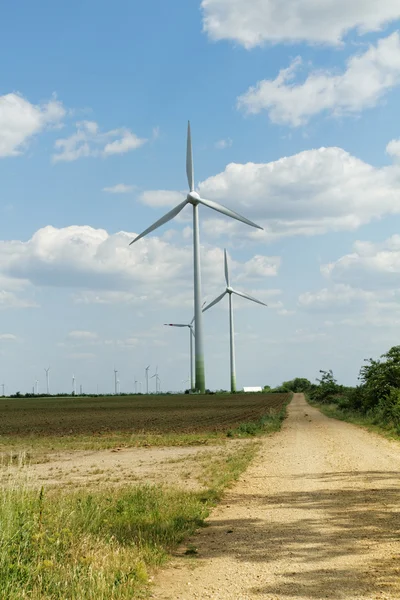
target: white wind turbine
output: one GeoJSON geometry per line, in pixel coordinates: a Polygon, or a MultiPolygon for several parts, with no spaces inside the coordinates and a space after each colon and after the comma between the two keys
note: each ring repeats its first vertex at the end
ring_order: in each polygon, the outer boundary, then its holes
{"type": "MultiPolygon", "coordinates": [[[[194,325],[195,318],[194,316],[189,324],[182,324],[166,323],[163,325],[168,326],[184,328],[189,328],[190,346],[190,382],[192,392],[195,388],[194,382],[193,361],[193,338],[195,338],[194,325]]],[[[202,303],[202,308],[205,306],[206,302],[202,303]]]]}
{"type": "Polygon", "coordinates": [[[160,390],[160,379],[158,373],[158,366],[157,365],[156,370],[155,374],[150,378],[155,378],[156,389],[156,393],[158,393],[160,390]]]}
{"type": "Polygon", "coordinates": [[[44,369],[46,373],[46,381],[47,395],[51,394],[50,393],[49,380],[49,375],[50,367],[44,369]]]}
{"type": "Polygon", "coordinates": [[[199,222],[198,206],[202,205],[256,228],[261,229],[263,228],[230,209],[216,202],[201,198],[198,193],[194,191],[194,175],[190,123],[188,123],[187,138],[186,170],[189,187],[189,191],[185,200],[154,223],[135,238],[130,245],[137,241],[148,234],[177,216],[187,204],[191,204],[193,208],[193,248],[194,270],[194,302],[195,324],[195,388],[198,392],[205,393],[204,353],[203,334],[203,325],[201,301],[201,280],[200,257],[199,222]]]}
{"type": "Polygon", "coordinates": [[[146,385],[146,393],[148,396],[149,392],[149,386],[148,377],[148,373],[150,366],[149,364],[145,369],[146,385]]]}
{"type": "Polygon", "coordinates": [[[229,312],[230,334],[230,360],[231,382],[231,391],[233,394],[236,390],[236,378],[235,357],[234,334],[233,311],[233,300],[232,295],[234,294],[264,306],[268,306],[266,304],[247,294],[233,289],[230,285],[227,255],[226,249],[224,249],[224,262],[226,285],[225,291],[204,308],[203,311],[204,312],[222,300],[227,294],[229,297],[229,312]]]}

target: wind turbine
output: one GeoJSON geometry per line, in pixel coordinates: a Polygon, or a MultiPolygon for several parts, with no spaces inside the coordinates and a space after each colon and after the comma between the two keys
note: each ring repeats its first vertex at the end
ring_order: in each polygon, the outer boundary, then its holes
{"type": "Polygon", "coordinates": [[[148,396],[149,392],[149,386],[148,377],[148,373],[150,366],[150,365],[145,368],[146,385],[146,393],[148,396]]]}
{"type": "Polygon", "coordinates": [[[236,390],[236,380],[235,357],[234,334],[233,311],[233,300],[232,295],[234,294],[264,306],[268,306],[266,304],[245,293],[237,291],[230,286],[228,265],[226,248],[224,251],[224,261],[226,285],[225,291],[203,309],[204,312],[219,302],[228,294],[229,298],[229,312],[230,334],[230,359],[231,381],[231,391],[233,394],[236,390]]]}
{"type": "Polygon", "coordinates": [[[44,369],[46,373],[46,381],[47,395],[51,394],[50,393],[49,382],[49,375],[50,367],[44,369]]]}
{"type": "MultiPolygon", "coordinates": [[[[193,361],[193,338],[195,338],[194,328],[193,324],[195,320],[194,316],[189,324],[181,324],[165,323],[164,325],[168,326],[186,328],[184,327],[189,327],[190,345],[190,376],[191,390],[193,391],[195,388],[194,384],[193,361]]],[[[202,307],[203,308],[207,302],[203,302],[202,307]]]]}
{"type": "Polygon", "coordinates": [[[35,385],[36,391],[36,395],[40,394],[39,393],[38,387],[38,383],[39,383],[37,379],[36,378],[35,385]]]}
{"type": "Polygon", "coordinates": [[[156,386],[156,392],[157,394],[160,390],[160,385],[159,387],[160,381],[160,379],[158,373],[158,366],[157,365],[156,370],[155,374],[150,378],[155,378],[156,386]]]}
{"type": "Polygon", "coordinates": [[[118,395],[118,387],[119,383],[118,374],[118,370],[114,368],[114,381],[115,391],[115,395],[118,395]]]}
{"type": "Polygon", "coordinates": [[[76,392],[75,377],[73,373],[72,378],[72,395],[76,396],[76,392]]]}
{"type": "Polygon", "coordinates": [[[198,193],[194,191],[194,176],[191,135],[190,122],[188,122],[187,137],[186,166],[186,172],[189,186],[189,190],[186,199],[146,229],[133,240],[130,245],[134,243],[140,239],[177,216],[187,204],[191,204],[193,208],[193,248],[194,270],[194,302],[195,324],[195,389],[201,393],[205,393],[204,349],[203,336],[203,325],[201,301],[201,279],[200,256],[199,223],[199,217],[198,206],[202,205],[256,228],[261,229],[263,228],[230,209],[216,202],[201,198],[198,193]]]}

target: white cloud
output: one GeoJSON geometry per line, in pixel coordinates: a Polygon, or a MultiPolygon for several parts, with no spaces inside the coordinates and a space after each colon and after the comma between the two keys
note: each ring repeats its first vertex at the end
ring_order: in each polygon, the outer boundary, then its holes
{"type": "Polygon", "coordinates": [[[83,157],[92,157],[101,156],[106,157],[116,154],[124,153],[138,148],[144,144],[147,140],[138,137],[128,129],[124,128],[115,129],[104,133],[100,132],[98,124],[92,121],[82,121],[76,123],[77,131],[68,138],[58,139],[55,143],[55,148],[59,152],[53,155],[53,162],[65,161],[70,162],[83,157]]]}
{"type": "Polygon", "coordinates": [[[14,93],[0,96],[0,157],[15,156],[23,153],[27,146],[27,144],[32,137],[47,128],[57,126],[65,116],[66,112],[62,104],[55,97],[46,103],[39,105],[32,104],[22,96],[14,93]]]}
{"type": "Polygon", "coordinates": [[[3,341],[15,341],[17,340],[17,336],[13,334],[7,333],[3,334],[0,334],[0,340],[3,341]]]}
{"type": "Polygon", "coordinates": [[[116,194],[123,194],[128,193],[133,191],[136,187],[135,185],[127,185],[122,183],[112,186],[103,188],[102,191],[109,193],[116,194]]]}
{"type": "Polygon", "coordinates": [[[300,294],[298,301],[299,306],[304,309],[312,311],[320,310],[327,311],[325,310],[347,309],[352,304],[374,300],[375,296],[370,292],[358,288],[354,288],[347,284],[337,284],[330,288],[324,288],[315,292],[307,292],[300,294]]]}
{"type": "Polygon", "coordinates": [[[302,62],[299,57],[293,60],[290,67],[281,70],[275,80],[262,80],[238,98],[238,106],[253,114],[266,110],[272,122],[297,126],[305,124],[313,116],[322,112],[327,112],[336,116],[359,113],[363,109],[374,107],[387,92],[400,84],[400,43],[399,32],[395,33],[378,41],[376,46],[371,45],[363,54],[353,56],[348,60],[346,70],[340,74],[325,70],[316,70],[311,72],[303,83],[293,82],[302,62]]]}
{"type": "Polygon", "coordinates": [[[19,308],[36,308],[38,305],[33,301],[29,299],[20,297],[13,292],[5,290],[0,290],[0,310],[19,308]]]}
{"type": "Polygon", "coordinates": [[[115,154],[121,154],[138,148],[144,144],[146,140],[140,138],[128,130],[126,129],[117,129],[113,131],[106,134],[110,136],[116,135],[117,136],[122,136],[118,139],[113,141],[106,144],[103,151],[103,156],[109,156],[115,154]]]}
{"type": "MultiPolygon", "coordinates": [[[[101,229],[94,229],[88,226],[73,226],[59,229],[49,226],[37,231],[28,242],[14,241],[0,243],[0,274],[10,278],[21,279],[39,287],[46,286],[66,287],[82,293],[74,295],[74,302],[103,304],[118,303],[159,306],[192,305],[192,245],[177,246],[155,235],[142,240],[133,246],[128,243],[135,237],[134,233],[121,232],[111,235],[101,229]]],[[[207,246],[202,248],[202,271],[205,293],[223,282],[223,253],[221,249],[207,246]]],[[[265,273],[274,274],[278,268],[279,258],[266,256],[243,264],[236,262],[237,270],[244,273],[249,272],[252,277],[265,273]]],[[[82,340],[94,339],[92,332],[76,330],[69,334],[69,339],[82,340]]]]}
{"type": "Polygon", "coordinates": [[[81,330],[74,330],[70,332],[69,332],[67,337],[71,339],[76,340],[84,341],[89,340],[89,341],[97,339],[97,334],[89,331],[81,330]]]}
{"type": "Polygon", "coordinates": [[[242,272],[238,278],[246,278],[257,279],[272,276],[276,276],[281,263],[280,257],[255,255],[242,266],[242,272]]]}
{"type": "Polygon", "coordinates": [[[358,34],[379,30],[388,23],[400,18],[400,6],[398,0],[358,0],[299,0],[202,0],[203,20],[204,29],[211,39],[216,41],[226,39],[235,41],[249,49],[267,42],[273,43],[305,41],[313,43],[325,43],[337,45],[349,31],[356,29],[358,34]]]}
{"type": "Polygon", "coordinates": [[[395,159],[400,159],[400,140],[392,139],[389,143],[386,148],[386,152],[395,159]]]}
{"type": "Polygon", "coordinates": [[[333,281],[347,283],[367,289],[399,288],[400,264],[400,235],[394,235],[381,243],[364,242],[358,241],[353,244],[353,252],[342,257],[335,261],[322,266],[321,270],[324,275],[333,281]]]}
{"type": "Polygon", "coordinates": [[[231,138],[226,138],[228,139],[222,139],[218,141],[215,143],[215,147],[218,149],[225,149],[232,146],[233,142],[231,138]]]}
{"type": "Polygon", "coordinates": [[[201,208],[203,230],[211,237],[231,235],[237,237],[239,231],[243,241],[249,238],[262,242],[285,236],[322,234],[330,231],[355,230],[362,225],[386,215],[400,213],[400,174],[397,166],[375,168],[339,148],[322,148],[307,151],[266,164],[249,163],[245,164],[230,163],[223,172],[200,183],[199,190],[202,196],[222,203],[263,226],[264,232],[246,226],[224,217],[218,218],[214,212],[201,208]]]}
{"type": "Polygon", "coordinates": [[[154,207],[170,206],[172,207],[180,203],[184,200],[185,194],[177,191],[167,190],[149,190],[141,193],[138,198],[140,202],[146,205],[154,207]]]}

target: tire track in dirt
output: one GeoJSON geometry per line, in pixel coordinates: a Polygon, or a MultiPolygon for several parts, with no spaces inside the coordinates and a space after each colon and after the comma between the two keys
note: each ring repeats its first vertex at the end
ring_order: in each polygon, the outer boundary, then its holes
{"type": "Polygon", "coordinates": [[[399,489],[400,445],[350,424],[328,418],[307,404],[302,394],[295,394],[288,410],[288,417],[279,433],[265,439],[258,457],[209,518],[207,527],[191,538],[179,551],[168,568],[158,574],[152,597],[158,600],[190,600],[199,599],[230,600],[282,599],[315,600],[325,598],[343,599],[400,599],[400,506],[399,489]],[[189,544],[197,547],[197,555],[193,558],[183,555],[189,544]]]}

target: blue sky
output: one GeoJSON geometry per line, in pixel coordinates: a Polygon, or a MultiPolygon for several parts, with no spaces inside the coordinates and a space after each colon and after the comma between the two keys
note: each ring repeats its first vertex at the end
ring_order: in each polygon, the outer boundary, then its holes
{"type": "MultiPolygon", "coordinates": [[[[9,392],[31,390],[36,379],[44,392],[44,367],[51,365],[51,391],[70,391],[73,372],[85,391],[112,391],[114,365],[118,368],[122,391],[133,389],[134,379],[144,382],[144,367],[159,368],[162,389],[181,390],[188,375],[188,340],[185,332],[163,327],[163,323],[192,319],[192,272],[190,211],[131,248],[128,241],[182,199],[187,186],[185,174],[186,119],[192,122],[196,184],[203,195],[227,205],[265,227],[262,235],[202,209],[203,292],[208,301],[223,291],[223,247],[229,251],[233,284],[268,303],[268,309],[238,300],[235,311],[238,385],[275,385],[294,376],[317,377],[319,369],[333,369],[340,381],[354,383],[364,357],[379,355],[398,342],[400,330],[399,278],[400,270],[400,131],[397,123],[400,98],[400,8],[397,0],[359,0],[352,2],[326,0],[324,10],[313,0],[281,1],[230,0],[121,2],[30,3],[24,0],[0,8],[0,319],[0,377],[9,392]]],[[[227,303],[221,303],[206,315],[206,381],[209,388],[229,387],[227,303]]]]}

